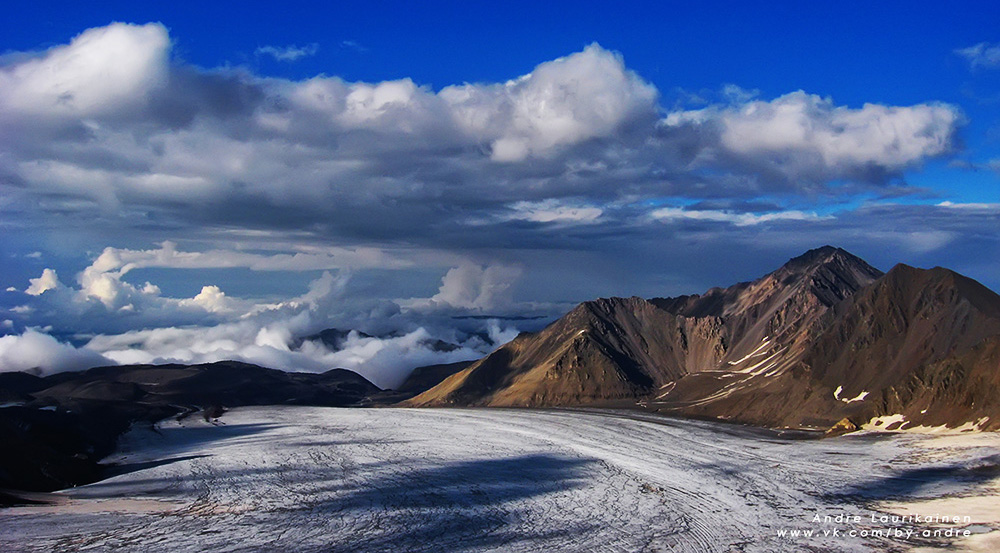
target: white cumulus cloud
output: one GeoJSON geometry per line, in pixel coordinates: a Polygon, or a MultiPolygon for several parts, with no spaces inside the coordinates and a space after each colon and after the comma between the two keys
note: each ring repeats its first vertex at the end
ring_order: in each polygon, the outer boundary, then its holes
{"type": "Polygon", "coordinates": [[[521,270],[516,267],[495,264],[483,266],[467,263],[449,270],[443,278],[439,291],[430,300],[431,304],[440,304],[451,307],[479,309],[494,309],[509,306],[513,285],[521,274],[521,270]]]}
{"type": "Polygon", "coordinates": [[[581,52],[541,64],[528,74],[500,85],[468,85],[445,88],[440,94],[450,106],[461,126],[472,135],[490,141],[493,160],[509,162],[520,161],[532,155],[544,155],[555,147],[574,144],[590,138],[613,134],[626,124],[655,117],[658,94],[654,87],[626,68],[622,57],[593,43],[581,52]]]}
{"type": "Polygon", "coordinates": [[[29,328],[22,335],[0,336],[0,372],[24,371],[40,375],[44,375],[62,371],[86,369],[96,366],[114,364],[111,360],[93,351],[85,349],[78,349],[69,344],[60,342],[48,335],[29,328]]]}
{"type": "Polygon", "coordinates": [[[197,305],[210,312],[219,313],[225,313],[233,310],[232,302],[218,286],[214,285],[205,285],[199,293],[191,299],[181,300],[180,305],[197,305]]]}
{"type": "Polygon", "coordinates": [[[674,129],[691,128],[704,132],[703,154],[697,163],[708,166],[717,163],[760,168],[784,175],[790,180],[803,178],[821,182],[841,178],[874,178],[950,152],[953,147],[954,133],[963,116],[953,107],[942,104],[922,104],[905,107],[865,104],[860,110],[836,105],[830,99],[797,91],[766,102],[760,100],[739,104],[670,113],[663,121],[665,127],[674,129]]]}
{"type": "Polygon", "coordinates": [[[144,102],[149,91],[163,85],[167,77],[170,42],[166,29],[161,24],[134,25],[115,23],[108,26],[90,29],[77,36],[67,45],[53,48],[37,57],[10,67],[0,68],[0,109],[12,109],[23,113],[46,117],[54,114],[80,116],[108,115],[144,102]]]}
{"type": "Polygon", "coordinates": [[[46,267],[40,277],[29,279],[30,286],[25,291],[26,294],[37,296],[47,291],[58,288],[60,284],[55,270],[46,267]]]}

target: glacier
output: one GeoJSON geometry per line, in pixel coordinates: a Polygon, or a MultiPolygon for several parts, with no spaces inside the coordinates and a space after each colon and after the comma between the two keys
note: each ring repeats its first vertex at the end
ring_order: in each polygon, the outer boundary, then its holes
{"type": "MultiPolygon", "coordinates": [[[[602,551],[747,552],[780,551],[901,551],[962,545],[954,540],[881,536],[880,515],[893,512],[893,502],[976,495],[998,505],[997,470],[999,438],[987,432],[974,444],[941,452],[921,445],[934,437],[902,433],[861,433],[819,440],[791,431],[773,431],[712,422],[677,419],[626,410],[564,409],[353,409],[281,406],[237,408],[213,422],[197,417],[159,422],[155,428],[135,428],[122,438],[118,452],[106,461],[117,464],[117,476],[57,493],[52,504],[0,509],[0,551],[239,551],[345,552],[352,551],[602,551]]],[[[965,529],[979,536],[997,536],[995,521],[986,520],[965,529]]]]}

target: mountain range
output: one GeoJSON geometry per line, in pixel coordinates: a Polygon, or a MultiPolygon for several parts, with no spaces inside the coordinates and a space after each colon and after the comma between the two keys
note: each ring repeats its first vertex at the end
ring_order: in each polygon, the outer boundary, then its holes
{"type": "Polygon", "coordinates": [[[408,406],[498,406],[541,407],[587,405],[635,406],[663,413],[731,421],[761,426],[851,430],[867,423],[889,428],[972,424],[981,429],[1000,429],[1000,296],[975,281],[944,268],[918,269],[900,263],[885,274],[843,249],[825,246],[796,257],[775,271],[756,280],[695,295],[666,298],[605,298],[583,303],[538,333],[524,334],[427,391],[402,403],[408,406]]]}
{"type": "MultiPolygon", "coordinates": [[[[0,504],[20,499],[5,497],[2,489],[51,490],[96,480],[107,471],[98,461],[113,450],[118,436],[131,425],[196,414],[213,421],[228,408],[245,405],[565,407],[582,405],[637,408],[678,416],[728,421],[765,427],[809,429],[838,433],[863,427],[888,429],[943,426],[985,430],[1000,429],[1000,296],[971,279],[944,268],[920,269],[900,264],[885,274],[843,249],[825,246],[796,257],[775,271],[756,280],[693,295],[668,298],[605,298],[584,302],[539,332],[522,334],[478,361],[419,367],[396,390],[381,390],[355,372],[337,368],[321,374],[292,373],[231,361],[201,365],[141,365],[102,367],[41,377],[25,373],[0,373],[0,432],[9,452],[0,457],[0,504]]],[[[299,340],[317,340],[336,350],[354,331],[330,329],[299,340]]],[[[430,348],[449,351],[451,343],[427,343],[430,348]]]]}

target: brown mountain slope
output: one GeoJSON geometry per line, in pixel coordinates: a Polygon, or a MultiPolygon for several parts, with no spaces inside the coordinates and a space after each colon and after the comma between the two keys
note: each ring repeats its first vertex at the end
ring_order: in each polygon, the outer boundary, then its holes
{"type": "Polygon", "coordinates": [[[678,319],[642,298],[611,298],[584,303],[539,333],[522,335],[466,369],[450,377],[434,388],[408,401],[407,405],[476,405],[511,406],[572,405],[598,400],[631,398],[648,392],[658,383],[677,378],[684,354],[678,350],[682,341],[678,319]]]}
{"type": "Polygon", "coordinates": [[[984,427],[1000,427],[1000,350],[1000,296],[972,280],[945,269],[920,270],[901,264],[885,275],[843,250],[826,246],[806,253],[761,279],[700,295],[647,300],[614,298],[584,303],[539,333],[524,335],[410,401],[406,405],[466,405],[521,406],[572,405],[630,400],[652,410],[777,427],[829,427],[846,416],[859,425],[877,416],[903,414],[911,425],[956,425],[989,417],[984,427]]]}
{"type": "Polygon", "coordinates": [[[765,426],[826,426],[847,416],[858,425],[878,416],[902,414],[911,426],[957,425],[987,417],[984,428],[1000,428],[1000,365],[997,361],[997,342],[1000,338],[1000,296],[976,282],[944,268],[924,270],[899,264],[884,277],[840,303],[816,323],[806,351],[789,371],[775,378],[728,389],[725,394],[706,395],[704,390],[679,387],[654,408],[688,415],[725,418],[765,426]]]}
{"type": "Polygon", "coordinates": [[[883,395],[882,414],[899,413],[906,417],[910,427],[952,425],[962,422],[982,422],[979,427],[985,430],[1000,430],[1000,336],[994,336],[985,340],[970,350],[918,368],[901,384],[890,387],[883,395]]]}
{"type": "Polygon", "coordinates": [[[815,379],[829,386],[843,386],[845,394],[852,398],[857,389],[881,389],[899,382],[916,367],[967,352],[988,337],[1000,334],[1000,297],[973,280],[943,268],[924,270],[898,264],[884,278],[837,307],[827,328],[815,342],[805,362],[813,368],[815,379]]]}
{"type": "Polygon", "coordinates": [[[713,318],[721,328],[720,333],[725,354],[718,360],[702,358],[690,359],[685,376],[668,386],[652,400],[665,400],[668,396],[686,404],[703,404],[728,395],[735,389],[768,383],[797,365],[817,332],[820,319],[835,305],[882,276],[881,272],[842,249],[826,246],[808,252],[790,261],[774,272],[753,282],[736,285],[727,289],[714,289],[702,296],[690,296],[683,299],[651,300],[682,317],[713,318]]]}

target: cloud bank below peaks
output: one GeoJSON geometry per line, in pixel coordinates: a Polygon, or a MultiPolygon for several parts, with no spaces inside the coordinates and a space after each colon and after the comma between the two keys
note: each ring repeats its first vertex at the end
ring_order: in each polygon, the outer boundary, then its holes
{"type": "Polygon", "coordinates": [[[21,371],[41,375],[64,371],[80,370],[98,366],[115,364],[114,362],[94,351],[84,348],[76,348],[68,344],[59,342],[51,336],[29,328],[21,335],[0,336],[0,372],[21,371]]]}
{"type": "Polygon", "coordinates": [[[53,269],[46,269],[23,290],[7,290],[4,304],[14,298],[19,304],[7,310],[4,332],[21,330],[20,334],[0,337],[0,371],[29,371],[40,374],[115,364],[204,363],[225,360],[239,360],[282,370],[320,372],[336,368],[353,369],[381,387],[398,386],[413,368],[424,365],[476,359],[517,335],[519,329],[484,316],[491,309],[513,309],[510,292],[521,271],[508,266],[463,264],[444,273],[439,292],[431,298],[396,302],[355,298],[346,292],[351,273],[324,271],[303,295],[268,304],[226,295],[218,285],[206,284],[194,298],[166,298],[152,282],[138,287],[122,279],[127,273],[140,267],[203,268],[242,266],[266,271],[272,267],[257,255],[242,257],[233,252],[184,252],[171,243],[154,250],[106,249],[77,276],[76,286],[64,284],[53,269]],[[334,327],[344,329],[346,338],[335,343],[323,339],[320,331],[334,327]],[[53,336],[71,337],[77,345],[56,340],[53,336]],[[455,319],[460,314],[477,316],[455,319]]]}

